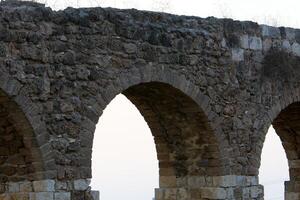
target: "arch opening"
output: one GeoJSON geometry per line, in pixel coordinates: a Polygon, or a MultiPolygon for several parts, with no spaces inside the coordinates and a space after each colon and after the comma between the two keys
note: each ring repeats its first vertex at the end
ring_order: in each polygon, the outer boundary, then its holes
{"type": "Polygon", "coordinates": [[[218,142],[208,122],[207,117],[196,102],[185,93],[169,84],[160,82],[149,82],[142,83],[132,86],[121,92],[124,95],[134,104],[144,118],[148,125],[154,138],[159,166],[159,188],[187,188],[188,178],[193,177],[222,176],[222,169],[218,142]]]}
{"type": "Polygon", "coordinates": [[[284,199],[284,182],[289,180],[288,161],[280,139],[272,125],[269,129],[265,139],[261,157],[261,165],[259,171],[259,178],[260,182],[264,187],[264,199],[284,199]]]}
{"type": "MultiPolygon", "coordinates": [[[[288,163],[288,173],[282,172],[281,170],[280,174],[282,175],[286,174],[285,180],[277,180],[280,182],[284,182],[284,199],[300,199],[300,188],[298,187],[300,183],[300,122],[300,102],[296,102],[289,105],[280,112],[277,117],[273,120],[272,125],[280,140],[283,147],[286,158],[285,159],[288,163]]],[[[271,153],[273,157],[277,156],[274,151],[271,153]]],[[[274,162],[273,168],[278,167],[274,162]]],[[[280,197],[283,198],[283,196],[280,197]]]]}
{"type": "Polygon", "coordinates": [[[91,185],[96,190],[101,190],[101,199],[109,200],[120,199],[130,199],[134,200],[145,199],[152,199],[154,196],[153,188],[158,188],[158,164],[154,142],[151,132],[147,124],[135,106],[123,95],[119,94],[114,98],[106,108],[97,125],[94,140],[92,160],[93,160],[93,177],[91,185]]]}

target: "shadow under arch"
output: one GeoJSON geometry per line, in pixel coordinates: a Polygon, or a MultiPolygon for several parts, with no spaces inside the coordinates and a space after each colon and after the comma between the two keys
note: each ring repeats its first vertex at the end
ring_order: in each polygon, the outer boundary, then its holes
{"type": "Polygon", "coordinates": [[[210,120],[215,116],[211,115],[210,100],[207,96],[203,95],[197,87],[183,75],[177,75],[171,70],[163,68],[158,71],[148,68],[144,68],[133,72],[120,73],[112,85],[109,85],[98,97],[99,102],[97,107],[105,108],[114,97],[122,92],[137,108],[145,119],[154,137],[159,162],[160,188],[188,188],[188,179],[192,177],[219,176],[224,175],[223,160],[228,158],[226,151],[221,150],[226,143],[221,137],[218,137],[219,133],[217,129],[212,128],[210,120]]]}
{"type": "Polygon", "coordinates": [[[215,176],[221,174],[220,167],[219,147],[216,138],[210,134],[212,131],[205,119],[205,114],[200,110],[198,105],[191,99],[184,94],[179,90],[167,84],[158,82],[151,82],[135,85],[122,92],[139,110],[145,119],[154,137],[157,151],[157,156],[159,161],[160,177],[160,187],[178,187],[178,178],[189,176],[204,176],[208,175],[215,176]]]}
{"type": "Polygon", "coordinates": [[[0,183],[27,181],[32,181],[50,179],[56,178],[57,173],[56,172],[53,154],[50,149],[49,138],[45,125],[40,119],[39,110],[26,95],[26,89],[22,87],[20,83],[13,78],[2,72],[0,75],[0,147],[1,151],[0,160],[0,183]]]}

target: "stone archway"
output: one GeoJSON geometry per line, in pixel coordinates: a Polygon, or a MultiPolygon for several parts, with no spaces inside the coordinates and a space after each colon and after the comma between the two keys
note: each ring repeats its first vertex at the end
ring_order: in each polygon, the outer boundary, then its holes
{"type": "MultiPolygon", "coordinates": [[[[2,90],[0,90],[0,177],[1,193],[0,198],[24,198],[29,197],[29,192],[46,192],[49,185],[54,185],[54,180],[46,180],[54,177],[55,175],[51,169],[51,160],[45,161],[42,155],[42,151],[37,139],[42,140],[35,133],[33,128],[21,108],[12,97],[10,97],[2,90]]],[[[50,156],[50,151],[48,154],[43,154],[50,156]]],[[[44,141],[47,138],[43,138],[44,141]]],[[[44,148],[48,148],[45,145],[44,148]]]]}
{"type": "Polygon", "coordinates": [[[154,137],[159,162],[160,188],[156,190],[156,199],[161,200],[170,198],[183,199],[200,199],[205,198],[212,199],[227,196],[226,187],[232,187],[227,185],[229,179],[235,179],[235,176],[224,176],[224,165],[223,161],[226,160],[226,151],[221,151],[219,146],[227,144],[217,136],[217,131],[212,128],[209,118],[210,109],[208,97],[202,94],[197,87],[183,76],[178,76],[169,69],[164,69],[161,73],[159,69],[147,71],[147,67],[142,69],[144,74],[137,70],[118,74],[118,78],[114,85],[111,85],[106,88],[109,92],[102,91],[98,98],[99,102],[93,106],[99,110],[105,107],[114,97],[120,93],[124,94],[138,109],[147,123],[154,137]],[[224,188],[218,188],[220,185],[224,188]]]}
{"type": "Polygon", "coordinates": [[[291,104],[284,108],[274,120],[272,124],[276,132],[280,138],[288,160],[290,179],[290,181],[286,181],[285,186],[285,199],[300,199],[300,192],[299,188],[300,180],[300,150],[299,146],[300,142],[300,103],[296,102],[291,104]]]}
{"type": "Polygon", "coordinates": [[[196,199],[201,197],[200,187],[205,187],[205,177],[221,176],[222,172],[219,147],[218,142],[208,122],[205,114],[200,108],[198,104],[180,90],[174,87],[169,84],[155,81],[150,82],[137,84],[128,88],[122,92],[138,109],[145,119],[154,137],[157,151],[157,157],[159,161],[159,180],[160,188],[156,192],[156,199],[167,199],[170,195],[174,196],[178,199],[191,199],[188,189],[199,190],[196,199]]]}
{"type": "Polygon", "coordinates": [[[57,173],[54,160],[53,153],[50,149],[49,136],[44,123],[41,119],[38,105],[33,103],[30,98],[26,97],[26,87],[22,87],[20,83],[5,72],[1,71],[0,76],[0,155],[0,198],[14,198],[18,199],[25,198],[43,198],[44,193],[54,190],[55,178],[57,173]]]}
{"type": "Polygon", "coordinates": [[[132,86],[122,93],[135,104],[144,117],[150,128],[154,137],[156,143],[160,169],[160,187],[177,187],[181,181],[179,178],[184,178],[188,176],[221,175],[219,151],[218,144],[216,138],[212,135],[212,131],[206,120],[206,116],[196,103],[179,90],[167,84],[156,82],[150,82],[132,86]]]}
{"type": "MultiPolygon", "coordinates": [[[[276,133],[279,137],[286,156],[288,162],[289,172],[289,177],[290,181],[285,181],[284,188],[285,186],[285,195],[284,199],[299,199],[300,197],[299,183],[300,177],[300,172],[299,157],[300,153],[299,146],[299,123],[300,109],[299,88],[295,88],[291,93],[290,88],[286,88],[285,92],[282,93],[280,98],[275,102],[268,111],[261,123],[262,127],[262,132],[263,134],[258,143],[258,149],[257,154],[260,158],[265,139],[267,132],[271,125],[272,125],[276,133]]],[[[257,163],[260,164],[260,162],[257,163]]]]}

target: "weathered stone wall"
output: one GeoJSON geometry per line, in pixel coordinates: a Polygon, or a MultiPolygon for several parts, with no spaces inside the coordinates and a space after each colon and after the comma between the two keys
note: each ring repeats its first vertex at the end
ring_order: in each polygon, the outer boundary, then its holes
{"type": "Polygon", "coordinates": [[[263,199],[263,189],[257,178],[262,147],[267,130],[274,121],[274,126],[282,140],[289,159],[291,180],[286,185],[286,199],[299,199],[299,158],[297,129],[298,120],[297,115],[299,98],[300,30],[282,27],[278,28],[227,19],[189,17],[141,11],[94,8],[76,9],[71,8],[56,12],[39,4],[21,2],[1,2],[0,7],[0,137],[0,173],[3,198],[22,197],[32,199],[97,199],[98,193],[90,191],[89,182],[91,175],[91,153],[95,126],[104,109],[117,94],[123,93],[136,105],[147,122],[153,134],[157,149],[160,172],[160,188],[156,190],[156,200],[191,199],[263,199]],[[44,188],[36,188],[37,183],[43,183],[44,188]]]}

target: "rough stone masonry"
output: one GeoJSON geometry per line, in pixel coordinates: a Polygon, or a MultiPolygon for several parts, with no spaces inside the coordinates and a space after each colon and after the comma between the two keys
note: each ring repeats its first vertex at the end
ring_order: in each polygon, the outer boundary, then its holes
{"type": "Polygon", "coordinates": [[[156,200],[252,199],[263,200],[263,187],[258,180],[261,152],[268,128],[273,125],[281,139],[289,162],[290,181],[285,183],[285,200],[300,200],[300,51],[300,30],[283,27],[279,28],[228,19],[202,18],[133,10],[121,10],[109,8],[68,8],[62,11],[53,11],[41,4],[9,1],[0,3],[0,186],[0,200],[99,200],[99,193],[90,189],[92,143],[96,124],[104,109],[117,94],[122,93],[135,104],[149,125],[155,141],[159,163],[160,187],[154,191],[156,200]]]}

